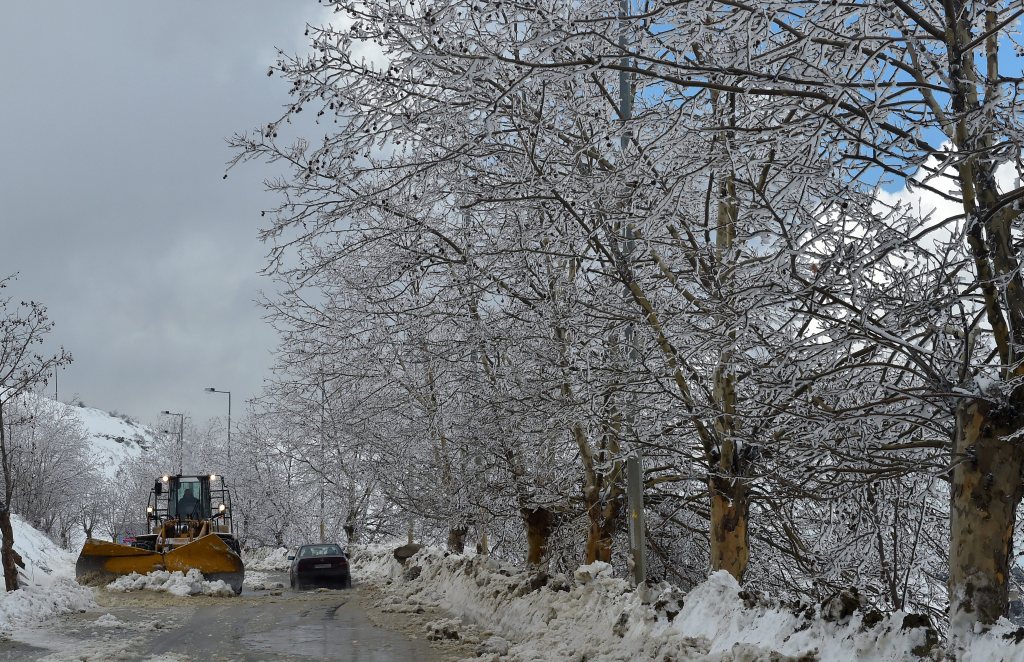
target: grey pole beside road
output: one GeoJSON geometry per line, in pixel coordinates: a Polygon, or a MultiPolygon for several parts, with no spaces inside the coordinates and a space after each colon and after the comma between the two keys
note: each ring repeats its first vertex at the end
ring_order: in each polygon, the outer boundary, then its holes
{"type": "Polygon", "coordinates": [[[230,461],[231,455],[231,445],[230,441],[231,437],[231,391],[219,390],[213,387],[208,387],[204,389],[206,392],[215,393],[227,394],[228,398],[227,427],[227,447],[226,452],[227,460],[230,461]]]}

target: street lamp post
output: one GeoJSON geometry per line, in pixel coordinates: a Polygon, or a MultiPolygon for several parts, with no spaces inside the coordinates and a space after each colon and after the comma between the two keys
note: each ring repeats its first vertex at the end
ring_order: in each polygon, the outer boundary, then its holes
{"type": "Polygon", "coordinates": [[[208,387],[204,389],[206,392],[227,394],[228,398],[227,430],[227,452],[226,450],[227,459],[230,463],[231,453],[231,446],[230,442],[231,432],[231,392],[229,391],[219,390],[213,387],[208,387]]]}
{"type": "Polygon", "coordinates": [[[163,410],[161,414],[179,417],[178,440],[179,469],[178,474],[181,475],[183,471],[183,424],[184,414],[163,410]]]}

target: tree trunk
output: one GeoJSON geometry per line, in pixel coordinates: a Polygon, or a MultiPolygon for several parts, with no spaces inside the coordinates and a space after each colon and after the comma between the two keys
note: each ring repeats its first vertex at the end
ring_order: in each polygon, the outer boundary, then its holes
{"type": "Polygon", "coordinates": [[[590,522],[586,547],[586,563],[597,561],[611,563],[615,533],[619,522],[619,516],[623,502],[621,485],[619,479],[620,473],[617,469],[611,478],[613,482],[606,500],[603,505],[599,503],[587,504],[587,511],[590,522]]]}
{"type": "Polygon", "coordinates": [[[1008,605],[1008,581],[1016,510],[1023,493],[1024,449],[1004,438],[1022,428],[1020,422],[1011,416],[1005,416],[991,404],[983,401],[974,401],[961,406],[957,418],[957,432],[954,442],[951,493],[951,521],[949,593],[951,626],[960,630],[968,630],[975,621],[991,625],[1004,614],[1008,605]]]}
{"type": "Polygon", "coordinates": [[[745,482],[734,476],[713,475],[709,479],[709,488],[711,499],[711,525],[710,529],[711,559],[712,570],[726,570],[738,581],[742,581],[749,558],[748,524],[749,498],[745,482]]]}
{"type": "Polygon", "coordinates": [[[479,540],[477,544],[476,550],[478,554],[485,555],[489,555],[489,541],[486,529],[480,526],[479,533],[479,540]]]}
{"type": "Polygon", "coordinates": [[[526,525],[528,546],[527,559],[528,565],[535,566],[541,565],[545,558],[548,546],[548,542],[553,526],[553,517],[551,511],[543,507],[529,508],[523,507],[521,511],[526,525]]]}
{"type": "Polygon", "coordinates": [[[0,535],[2,535],[2,544],[0,544],[0,561],[3,569],[6,591],[13,591],[19,589],[18,566],[21,560],[14,548],[14,539],[11,521],[11,511],[7,508],[2,508],[0,512],[0,535]]]}
{"type": "Polygon", "coordinates": [[[468,531],[468,527],[464,525],[450,526],[447,543],[448,551],[458,554],[463,554],[465,549],[465,542],[468,531]]]}

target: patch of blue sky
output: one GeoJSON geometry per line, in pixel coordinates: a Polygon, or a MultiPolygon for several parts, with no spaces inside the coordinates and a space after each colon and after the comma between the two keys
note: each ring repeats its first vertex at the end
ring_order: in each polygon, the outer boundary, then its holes
{"type": "MultiPolygon", "coordinates": [[[[890,192],[904,189],[908,179],[921,177],[920,165],[949,149],[949,137],[925,102],[925,92],[910,72],[884,59],[889,58],[908,67],[916,66],[902,47],[904,35],[893,27],[887,36],[893,39],[892,47],[878,51],[872,66],[865,66],[859,57],[851,61],[852,71],[864,84],[844,91],[852,103],[862,108],[876,108],[883,111],[884,120],[913,139],[900,139],[891,131],[878,142],[887,146],[880,150],[853,139],[831,145],[831,150],[849,154],[859,153],[862,160],[859,178],[865,184],[890,192]]],[[[1024,69],[1024,54],[1019,46],[1021,22],[1019,18],[1002,29],[998,42],[998,62],[1002,79],[996,95],[1003,97],[1013,93],[1021,80],[1024,69]]],[[[650,78],[637,88],[636,107],[669,103],[682,104],[695,99],[704,91],[699,83],[688,86],[657,78],[650,78]]],[[[678,27],[670,21],[671,13],[667,12],[644,27],[650,36],[665,42],[666,47],[655,52],[653,59],[668,65],[683,64],[690,52],[670,48],[671,34],[678,27]]],[[[787,34],[784,24],[790,29],[799,29],[808,14],[804,6],[788,4],[785,12],[775,13],[765,27],[768,38],[762,49],[774,46],[774,40],[787,34]]],[[[941,71],[926,72],[927,93],[945,110],[951,110],[951,100],[941,71]]],[[[863,12],[850,8],[843,24],[852,33],[858,32],[864,24],[863,12]]],[[[984,47],[977,47],[974,54],[976,67],[983,72],[986,66],[984,47]]],[[[937,63],[945,61],[945,43],[938,43],[931,47],[937,63]]],[[[629,0],[631,12],[646,13],[650,8],[637,0],[629,0]]],[[[877,124],[867,129],[878,130],[877,124]]]]}

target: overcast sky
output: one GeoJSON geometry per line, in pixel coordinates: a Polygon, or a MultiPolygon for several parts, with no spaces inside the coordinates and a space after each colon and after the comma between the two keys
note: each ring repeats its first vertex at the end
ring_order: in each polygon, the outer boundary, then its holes
{"type": "Polygon", "coordinates": [[[2,150],[0,154],[0,275],[21,274],[11,294],[45,303],[56,326],[53,339],[74,354],[75,362],[58,377],[61,400],[78,395],[87,405],[127,413],[146,422],[156,422],[162,409],[188,412],[199,421],[226,413],[226,397],[202,392],[206,385],[233,391],[233,414],[240,414],[267,375],[276,338],[253,301],[272,284],[258,273],[264,263],[265,247],[257,239],[261,210],[275,201],[261,184],[270,167],[241,166],[222,179],[230,155],[226,137],[273,119],[287,99],[287,82],[265,75],[278,47],[290,52],[304,47],[304,25],[324,15],[314,0],[179,0],[172,2],[54,0],[6,2],[0,32],[2,150]]]}

